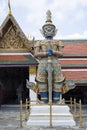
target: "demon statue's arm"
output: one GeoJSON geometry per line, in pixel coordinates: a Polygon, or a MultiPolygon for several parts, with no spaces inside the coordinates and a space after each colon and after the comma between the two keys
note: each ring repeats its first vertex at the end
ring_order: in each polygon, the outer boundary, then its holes
{"type": "Polygon", "coordinates": [[[59,57],[63,56],[63,50],[64,46],[62,42],[60,41],[59,41],[54,45],[53,50],[53,55],[57,56],[61,56],[59,57]]]}
{"type": "MultiPolygon", "coordinates": [[[[59,57],[63,56],[63,47],[64,47],[62,42],[60,41],[55,42],[51,43],[50,44],[51,48],[49,50],[48,45],[44,46],[43,47],[40,43],[42,41],[39,41],[39,42],[38,41],[34,47],[34,56],[36,57],[40,57],[44,58],[42,57],[53,56],[59,57]],[[57,44],[54,44],[55,43],[57,44]],[[47,48],[48,48],[48,49],[47,50],[47,48]]],[[[47,44],[46,42],[45,40],[45,44],[47,44]]],[[[49,42],[50,42],[49,40],[48,44],[49,42]]]]}
{"type": "Polygon", "coordinates": [[[37,57],[46,57],[46,51],[42,51],[41,45],[40,44],[40,40],[39,43],[38,41],[34,47],[34,56],[37,57]]]}

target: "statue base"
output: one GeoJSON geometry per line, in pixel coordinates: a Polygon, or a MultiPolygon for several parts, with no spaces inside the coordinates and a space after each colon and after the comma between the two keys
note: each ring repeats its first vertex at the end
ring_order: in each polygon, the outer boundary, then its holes
{"type": "MultiPolygon", "coordinates": [[[[76,126],[76,124],[73,118],[73,116],[70,111],[70,108],[66,105],[60,106],[52,105],[52,127],[61,126],[76,126]]],[[[49,127],[50,125],[50,106],[32,106],[30,111],[30,115],[29,118],[27,122],[27,126],[29,127],[30,126],[45,126],[49,127]]]]}

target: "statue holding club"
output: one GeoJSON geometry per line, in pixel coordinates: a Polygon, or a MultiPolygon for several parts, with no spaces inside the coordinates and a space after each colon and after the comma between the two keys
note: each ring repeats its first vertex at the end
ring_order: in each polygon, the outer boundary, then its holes
{"type": "MultiPolygon", "coordinates": [[[[34,55],[38,60],[39,58],[39,63],[36,76],[36,82],[37,82],[36,86],[37,86],[40,97],[41,102],[46,103],[50,103],[50,102],[54,103],[58,103],[62,100],[62,96],[63,90],[65,94],[68,90],[69,92],[69,85],[67,85],[65,81],[65,77],[62,72],[61,69],[61,65],[59,59],[59,57],[63,56],[63,48],[64,46],[62,42],[57,40],[55,40],[52,38],[56,35],[57,31],[56,27],[55,26],[52,22],[51,17],[51,13],[49,9],[47,12],[46,23],[42,26],[41,33],[45,38],[44,40],[40,40],[35,43],[34,48],[34,55]]],[[[28,85],[29,87],[29,82],[28,85]]],[[[73,85],[74,87],[74,84],[73,85]]]]}

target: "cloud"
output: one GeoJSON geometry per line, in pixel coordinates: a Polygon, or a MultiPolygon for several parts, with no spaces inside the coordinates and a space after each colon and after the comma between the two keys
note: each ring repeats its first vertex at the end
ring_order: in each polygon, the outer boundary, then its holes
{"type": "Polygon", "coordinates": [[[3,1],[1,0],[0,3],[1,7],[0,5],[0,21],[2,21],[2,19],[6,14],[6,9],[5,11],[6,5],[6,4],[4,0],[3,1]]]}
{"type": "Polygon", "coordinates": [[[81,9],[82,10],[77,11],[75,15],[75,20],[78,21],[82,20],[87,16],[87,12],[86,11],[81,9]]]}
{"type": "Polygon", "coordinates": [[[60,35],[59,37],[58,35],[59,39],[87,39],[87,30],[82,33],[76,33],[63,36],[60,35]]]}
{"type": "Polygon", "coordinates": [[[72,0],[74,1],[68,0],[60,0],[62,1],[52,0],[54,1],[50,3],[50,9],[51,7],[53,14],[54,12],[55,18],[55,22],[56,20],[60,23],[63,22],[69,19],[72,23],[74,18],[75,21],[79,20],[83,19],[83,18],[85,15],[87,11],[85,11],[85,8],[87,8],[87,0],[84,0],[84,3],[83,0],[72,0]]]}
{"type": "MultiPolygon", "coordinates": [[[[86,28],[87,14],[87,0],[72,0],[74,1],[68,0],[60,0],[62,1],[54,0],[40,0],[34,1],[36,0],[12,0],[11,2],[11,6],[12,12],[17,21],[21,28],[22,26],[25,33],[27,33],[29,32],[37,38],[38,38],[42,37],[39,31],[39,30],[45,22],[46,20],[46,12],[48,9],[51,10],[52,14],[52,19],[54,25],[55,23],[56,27],[58,27],[60,31],[58,32],[57,36],[59,39],[59,34],[61,38],[70,38],[74,37],[75,38],[80,37],[78,38],[84,37],[82,38],[86,37],[86,31],[84,31],[85,28],[86,28]],[[81,33],[78,32],[83,32],[83,31],[85,32],[81,34],[81,33]],[[62,32],[61,35],[60,34],[60,32],[62,32]],[[79,33],[76,33],[77,32],[79,33]],[[70,35],[71,34],[73,35],[70,35]]],[[[8,7],[6,0],[0,0],[0,24],[4,19],[7,14],[6,11],[8,11],[7,7],[8,7]]]]}
{"type": "Polygon", "coordinates": [[[65,21],[69,18],[70,18],[70,21],[73,22],[73,18],[77,20],[81,19],[80,20],[85,16],[84,6],[85,7],[87,7],[87,0],[84,0],[84,3],[83,0],[72,0],[74,1],[66,0],[60,0],[62,1],[52,0],[53,1],[49,0],[37,0],[39,1],[31,0],[16,0],[18,1],[13,0],[12,2],[11,0],[11,3],[14,8],[18,8],[20,11],[22,7],[22,10],[26,11],[27,9],[26,17],[29,22],[29,19],[31,23],[34,20],[39,19],[43,19],[45,13],[49,8],[52,12],[54,21],[58,21],[59,23],[63,23],[65,21]],[[81,9],[80,14],[78,10],[79,10],[80,7],[81,9]]]}
{"type": "Polygon", "coordinates": [[[18,0],[16,1],[14,0],[12,1],[12,5],[16,7],[24,7],[25,9],[27,8],[27,9],[32,10],[35,12],[36,11],[39,10],[40,8],[44,7],[44,4],[45,4],[46,0],[38,0],[38,2],[34,0],[26,0],[24,1],[24,0],[18,0]],[[37,8],[37,10],[35,10],[37,8]],[[27,7],[25,8],[25,7],[27,7]],[[37,7],[38,7],[38,8],[37,7]]]}

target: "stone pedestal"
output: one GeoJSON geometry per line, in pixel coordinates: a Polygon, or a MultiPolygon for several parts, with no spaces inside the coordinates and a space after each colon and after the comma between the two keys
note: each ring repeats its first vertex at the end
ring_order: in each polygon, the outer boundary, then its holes
{"type": "MultiPolygon", "coordinates": [[[[30,111],[30,115],[28,121],[27,120],[27,124],[28,128],[30,126],[45,126],[49,127],[50,125],[50,106],[32,106],[30,111]]],[[[66,105],[60,106],[52,105],[52,126],[75,126],[76,124],[73,118],[73,116],[70,112],[70,110],[68,106],[66,105]]]]}

